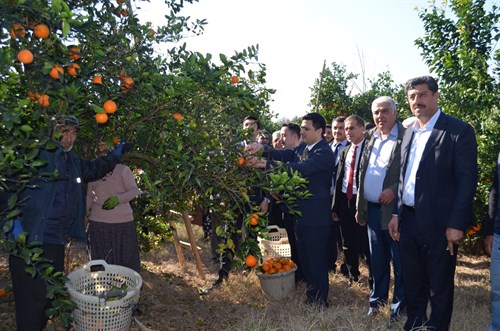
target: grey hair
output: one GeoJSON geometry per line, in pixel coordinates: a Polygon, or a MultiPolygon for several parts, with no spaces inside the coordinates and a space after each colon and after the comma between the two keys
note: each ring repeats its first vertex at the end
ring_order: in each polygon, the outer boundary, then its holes
{"type": "Polygon", "coordinates": [[[372,106],[371,108],[373,112],[373,109],[374,105],[381,103],[385,103],[389,104],[390,108],[394,111],[396,111],[397,107],[397,104],[394,99],[388,96],[382,96],[377,98],[372,102],[372,106]]]}

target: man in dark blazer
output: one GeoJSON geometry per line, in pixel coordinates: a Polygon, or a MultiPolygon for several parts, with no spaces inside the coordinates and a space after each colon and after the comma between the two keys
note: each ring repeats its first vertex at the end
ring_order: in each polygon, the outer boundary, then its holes
{"type": "MultiPolygon", "coordinates": [[[[306,304],[316,304],[321,307],[329,307],[327,302],[329,287],[327,252],[327,243],[331,228],[330,195],[331,175],[334,165],[334,156],[331,148],[323,137],[326,123],[324,118],[319,113],[309,113],[302,118],[301,131],[302,143],[294,149],[281,150],[265,149],[262,156],[268,159],[247,158],[247,164],[256,167],[273,168],[280,160],[285,168],[299,171],[303,177],[309,181],[307,188],[312,195],[310,199],[298,200],[298,208],[303,216],[295,216],[294,223],[298,255],[304,279],[307,285],[306,304]]],[[[264,149],[263,145],[253,144],[244,149],[247,153],[253,154],[264,149]]]]}
{"type": "Polygon", "coordinates": [[[405,295],[407,302],[407,319],[404,329],[408,330],[425,325],[428,330],[448,330],[452,315],[455,269],[458,246],[473,218],[472,205],[477,183],[478,170],[477,161],[477,145],[474,130],[470,125],[458,119],[443,113],[438,107],[439,92],[437,83],[430,75],[411,79],[406,84],[405,89],[412,113],[417,117],[417,121],[406,130],[401,147],[401,157],[402,163],[399,186],[397,215],[392,217],[389,226],[389,231],[394,241],[399,239],[405,295]],[[429,299],[431,304],[431,314],[428,320],[426,312],[429,299]]]}
{"type": "Polygon", "coordinates": [[[395,101],[386,95],[372,101],[372,115],[376,127],[365,133],[367,140],[361,156],[359,178],[359,186],[357,198],[357,208],[356,219],[359,224],[367,224],[370,249],[370,265],[372,273],[373,284],[369,301],[370,306],[368,315],[376,315],[380,307],[387,304],[391,277],[391,259],[393,264],[394,276],[394,284],[393,299],[390,306],[392,319],[396,318],[404,307],[404,294],[401,273],[401,264],[399,250],[399,243],[390,237],[388,227],[396,200],[400,171],[401,144],[405,129],[397,119],[398,112],[395,101]]]}
{"type": "Polygon", "coordinates": [[[368,256],[369,255],[368,240],[366,231],[366,227],[358,225],[355,220],[357,191],[359,186],[358,176],[359,170],[359,162],[365,143],[364,134],[365,128],[363,119],[356,115],[351,115],[345,119],[345,129],[347,138],[350,143],[342,152],[338,163],[338,167],[336,173],[335,188],[332,198],[332,217],[335,222],[339,222],[344,254],[344,263],[347,268],[345,276],[349,278],[349,283],[360,281],[359,280],[360,273],[359,268],[359,256],[362,251],[368,256]]]}

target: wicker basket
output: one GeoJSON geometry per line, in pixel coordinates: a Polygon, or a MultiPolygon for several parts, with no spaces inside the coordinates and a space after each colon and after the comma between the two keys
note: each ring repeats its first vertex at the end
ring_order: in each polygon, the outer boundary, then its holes
{"type": "Polygon", "coordinates": [[[68,275],[68,279],[66,286],[72,300],[77,304],[77,308],[73,311],[74,327],[75,331],[98,331],[117,330],[124,331],[129,330],[132,319],[132,315],[136,308],[139,300],[140,292],[142,285],[142,278],[138,273],[131,269],[123,266],[113,265],[109,265],[103,260],[93,260],[88,263],[81,269],[75,270],[68,275]],[[122,298],[112,301],[107,301],[103,298],[99,298],[99,295],[114,288],[121,288],[124,284],[127,286],[126,295],[122,298]],[[103,271],[90,271],[93,266],[102,266],[103,271]]]}
{"type": "Polygon", "coordinates": [[[291,270],[283,272],[272,274],[264,274],[260,272],[256,272],[256,274],[259,278],[260,284],[265,297],[271,300],[282,300],[288,297],[292,293],[295,288],[295,271],[297,270],[297,266],[294,266],[291,270]]]}

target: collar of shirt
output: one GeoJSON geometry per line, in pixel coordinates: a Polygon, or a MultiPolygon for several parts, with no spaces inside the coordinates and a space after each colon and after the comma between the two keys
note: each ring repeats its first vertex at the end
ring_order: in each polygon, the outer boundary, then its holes
{"type": "Polygon", "coordinates": [[[425,131],[429,131],[433,129],[441,113],[441,111],[439,108],[437,111],[429,120],[424,126],[425,127],[421,128],[416,120],[412,127],[412,129],[414,132],[425,131]]]}
{"type": "Polygon", "coordinates": [[[383,141],[384,140],[390,138],[395,139],[393,138],[397,138],[398,132],[398,127],[397,123],[395,123],[388,136],[384,138],[383,138],[381,133],[379,129],[377,129],[374,133],[374,137],[383,141]]]}
{"type": "Polygon", "coordinates": [[[314,146],[318,143],[320,143],[318,142],[322,140],[318,140],[317,142],[311,145],[307,145],[306,148],[309,150],[307,151],[311,151],[314,146]]]}

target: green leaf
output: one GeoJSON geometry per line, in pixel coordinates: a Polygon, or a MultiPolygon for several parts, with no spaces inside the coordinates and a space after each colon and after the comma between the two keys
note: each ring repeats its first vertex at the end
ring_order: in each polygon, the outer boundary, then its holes
{"type": "Polygon", "coordinates": [[[10,209],[14,208],[15,204],[16,206],[17,198],[18,198],[17,193],[14,193],[10,195],[8,199],[8,208],[10,209]]]}
{"type": "Polygon", "coordinates": [[[63,20],[62,22],[62,26],[63,36],[65,37],[69,34],[70,30],[70,25],[67,20],[63,20]]]}
{"type": "Polygon", "coordinates": [[[22,125],[21,127],[21,131],[26,132],[30,132],[34,130],[30,127],[31,126],[24,124],[26,125],[22,125]]]}

